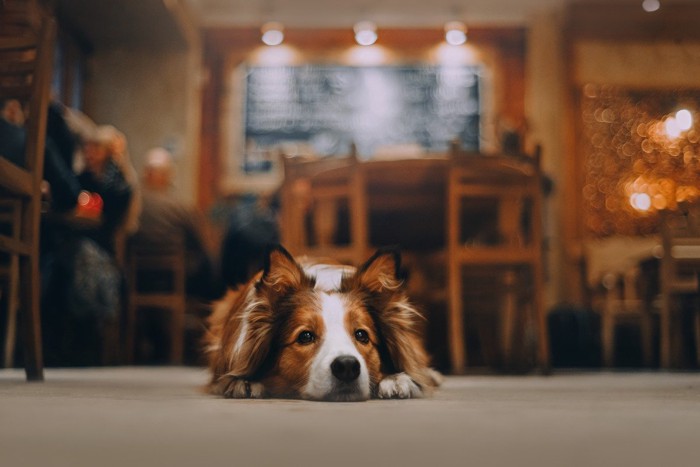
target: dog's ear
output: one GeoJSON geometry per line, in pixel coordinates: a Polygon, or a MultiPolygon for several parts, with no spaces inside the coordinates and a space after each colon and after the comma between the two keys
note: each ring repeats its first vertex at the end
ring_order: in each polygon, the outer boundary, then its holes
{"type": "Polygon", "coordinates": [[[279,311],[276,307],[276,302],[292,291],[305,285],[309,280],[300,266],[286,249],[279,245],[274,245],[267,248],[262,276],[251,293],[244,292],[242,302],[239,306],[242,310],[240,314],[246,318],[245,325],[240,326],[239,331],[242,335],[231,335],[228,339],[230,350],[226,352],[227,357],[225,375],[239,377],[255,377],[259,372],[264,371],[280,319],[279,311]]]}
{"type": "Polygon", "coordinates": [[[280,245],[273,245],[268,247],[265,259],[263,274],[260,281],[261,285],[277,294],[282,294],[290,290],[296,289],[300,287],[308,280],[301,267],[294,259],[290,253],[280,245]]]}
{"type": "Polygon", "coordinates": [[[351,287],[365,291],[365,300],[382,337],[382,346],[380,350],[385,371],[389,373],[405,372],[424,389],[428,389],[433,385],[428,366],[428,357],[424,349],[421,337],[424,320],[420,313],[409,301],[403,287],[405,274],[401,267],[400,254],[396,248],[378,250],[366,263],[359,267],[352,280],[351,287]]]}
{"type": "Polygon", "coordinates": [[[390,292],[397,291],[403,286],[403,276],[401,268],[401,258],[398,249],[392,248],[378,250],[366,263],[359,267],[354,277],[354,285],[373,293],[386,291],[390,292]]]}

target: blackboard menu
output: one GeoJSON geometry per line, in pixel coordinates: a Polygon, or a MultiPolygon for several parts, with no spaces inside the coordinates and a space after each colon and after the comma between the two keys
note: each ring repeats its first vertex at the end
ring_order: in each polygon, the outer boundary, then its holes
{"type": "MultiPolygon", "coordinates": [[[[480,112],[479,93],[479,66],[385,66],[363,67],[310,65],[306,66],[252,66],[246,70],[245,133],[247,153],[260,152],[280,144],[295,142],[306,142],[319,155],[347,154],[351,143],[355,143],[360,158],[371,158],[378,148],[395,145],[419,145],[426,151],[445,151],[450,141],[458,137],[468,149],[478,149],[480,112]]],[[[255,163],[246,169],[256,170],[255,163]]],[[[257,170],[264,170],[266,166],[259,166],[257,170]]]]}

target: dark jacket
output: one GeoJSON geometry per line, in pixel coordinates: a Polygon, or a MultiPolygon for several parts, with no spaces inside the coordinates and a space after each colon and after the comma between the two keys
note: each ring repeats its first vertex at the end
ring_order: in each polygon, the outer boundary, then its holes
{"type": "Polygon", "coordinates": [[[115,162],[110,160],[107,164],[101,178],[96,177],[92,172],[85,171],[78,176],[78,180],[82,189],[99,194],[103,201],[102,223],[98,229],[89,233],[89,236],[108,252],[114,253],[114,236],[117,230],[124,220],[132,194],[132,189],[120,169],[115,162]]]}
{"type": "MultiPolygon", "coordinates": [[[[80,189],[77,179],[65,157],[61,155],[50,133],[47,137],[44,153],[44,177],[51,187],[52,209],[59,211],[69,210],[75,207],[80,189]]],[[[25,128],[17,126],[0,118],[0,156],[4,157],[20,167],[25,167],[25,152],[26,132],[25,128]]],[[[72,159],[72,151],[69,155],[72,159]]]]}

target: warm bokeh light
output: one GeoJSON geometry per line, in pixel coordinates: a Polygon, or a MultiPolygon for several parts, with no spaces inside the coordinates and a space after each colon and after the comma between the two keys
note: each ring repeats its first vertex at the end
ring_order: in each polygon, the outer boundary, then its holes
{"type": "Polygon", "coordinates": [[[674,139],[680,137],[681,133],[681,129],[679,124],[675,117],[668,117],[664,122],[665,133],[669,138],[674,139]]]}
{"type": "Polygon", "coordinates": [[[376,26],[373,22],[367,21],[362,21],[355,24],[354,29],[355,35],[355,39],[358,44],[362,46],[369,46],[373,44],[377,41],[378,35],[377,37],[376,26]]]}
{"type": "Polygon", "coordinates": [[[654,12],[660,9],[660,1],[658,0],[644,0],[642,3],[642,8],[647,12],[654,12]]]}
{"type": "Polygon", "coordinates": [[[649,210],[651,206],[651,200],[650,196],[646,193],[633,193],[630,197],[630,203],[633,208],[639,211],[645,212],[649,210]]]}
{"type": "Polygon", "coordinates": [[[451,45],[456,46],[464,44],[467,40],[466,31],[466,27],[463,22],[455,21],[451,21],[445,24],[445,39],[447,43],[451,45]]]}
{"type": "Polygon", "coordinates": [[[681,131],[687,131],[691,129],[693,124],[693,120],[692,115],[690,111],[686,109],[682,109],[677,111],[675,117],[677,124],[681,131]]]}
{"type": "Polygon", "coordinates": [[[582,87],[583,150],[585,155],[585,179],[582,190],[586,230],[595,236],[624,235],[646,235],[658,233],[662,219],[661,212],[677,210],[680,204],[700,198],[700,130],[695,112],[700,104],[700,91],[688,90],[684,91],[672,90],[641,91],[613,86],[588,84],[582,87]]]}
{"type": "Polygon", "coordinates": [[[262,33],[262,42],[269,46],[275,46],[279,45],[283,42],[284,38],[284,29],[282,24],[278,22],[269,22],[265,23],[261,29],[262,33]]]}

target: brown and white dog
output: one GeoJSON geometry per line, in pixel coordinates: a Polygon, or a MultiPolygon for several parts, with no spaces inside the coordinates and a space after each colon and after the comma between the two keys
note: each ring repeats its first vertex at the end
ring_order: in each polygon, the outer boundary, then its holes
{"type": "Polygon", "coordinates": [[[211,373],[210,392],[230,398],[288,397],[332,401],[358,401],[372,398],[402,398],[419,397],[429,392],[440,383],[440,374],[428,367],[428,358],[421,342],[420,314],[409,302],[404,291],[398,251],[380,250],[359,268],[338,265],[299,263],[280,245],[269,249],[263,271],[239,291],[233,292],[217,308],[211,318],[207,349],[211,373]]]}

